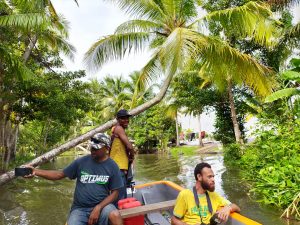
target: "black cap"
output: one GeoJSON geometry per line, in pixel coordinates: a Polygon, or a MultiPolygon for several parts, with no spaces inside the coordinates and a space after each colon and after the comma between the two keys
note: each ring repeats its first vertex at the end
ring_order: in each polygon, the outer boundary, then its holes
{"type": "Polygon", "coordinates": [[[118,111],[116,116],[117,118],[118,119],[119,118],[125,117],[129,117],[133,116],[129,114],[127,110],[123,109],[122,109],[118,111]]]}

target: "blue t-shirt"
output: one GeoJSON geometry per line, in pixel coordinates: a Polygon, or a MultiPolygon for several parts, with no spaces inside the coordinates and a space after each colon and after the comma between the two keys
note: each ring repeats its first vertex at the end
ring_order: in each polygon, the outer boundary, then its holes
{"type": "Polygon", "coordinates": [[[120,189],[123,185],[122,180],[119,168],[113,160],[109,158],[102,162],[97,162],[92,159],[91,155],[87,155],[78,159],[74,161],[68,166],[63,170],[64,174],[71,179],[77,179],[76,184],[74,195],[74,199],[72,209],[82,207],[87,208],[94,207],[102,201],[109,195],[111,190],[120,189]]]}

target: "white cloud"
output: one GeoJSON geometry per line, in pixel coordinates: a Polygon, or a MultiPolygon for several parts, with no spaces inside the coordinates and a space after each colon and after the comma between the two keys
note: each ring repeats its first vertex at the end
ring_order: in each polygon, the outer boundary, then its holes
{"type": "Polygon", "coordinates": [[[300,21],[300,6],[297,6],[293,8],[292,10],[293,16],[294,14],[293,22],[295,23],[299,23],[300,21]]]}

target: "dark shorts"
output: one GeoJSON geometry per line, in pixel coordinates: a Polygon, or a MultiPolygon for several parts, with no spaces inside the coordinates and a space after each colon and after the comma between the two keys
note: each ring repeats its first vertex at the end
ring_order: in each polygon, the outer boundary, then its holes
{"type": "MultiPolygon", "coordinates": [[[[68,220],[67,225],[87,225],[89,218],[91,211],[92,213],[93,208],[74,208],[70,213],[68,220]]],[[[96,225],[108,225],[108,220],[110,212],[117,210],[115,206],[113,204],[109,204],[102,209],[98,222],[96,225]]]]}

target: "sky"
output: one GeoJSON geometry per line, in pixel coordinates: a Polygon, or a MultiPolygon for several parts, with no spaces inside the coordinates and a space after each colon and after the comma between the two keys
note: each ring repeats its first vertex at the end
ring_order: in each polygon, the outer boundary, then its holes
{"type": "MultiPolygon", "coordinates": [[[[63,15],[70,23],[70,37],[69,41],[76,47],[77,51],[74,63],[63,56],[67,71],[68,70],[72,70],[87,69],[83,63],[83,58],[84,54],[92,45],[95,42],[101,37],[107,35],[112,34],[117,26],[126,21],[129,20],[129,16],[126,15],[111,3],[101,0],[78,0],[79,8],[76,4],[74,0],[52,0],[53,5],[58,13],[63,15]]],[[[87,78],[96,78],[100,79],[106,75],[110,74],[115,76],[122,75],[126,76],[132,72],[141,69],[146,63],[151,54],[149,52],[145,52],[136,56],[132,55],[121,61],[108,63],[104,65],[102,69],[96,72],[87,71],[87,78]]]]}
{"type": "MultiPolygon", "coordinates": [[[[83,63],[84,53],[88,51],[92,44],[97,41],[101,37],[107,35],[112,34],[117,26],[130,19],[128,15],[126,15],[113,4],[103,0],[78,0],[79,8],[74,0],[51,0],[57,12],[65,17],[70,24],[70,37],[69,41],[76,47],[77,51],[74,62],[71,61],[64,57],[65,69],[73,71],[83,69],[87,69],[83,63]]],[[[96,72],[87,71],[87,78],[96,78],[100,80],[106,75],[117,76],[121,75],[127,77],[132,72],[140,69],[144,66],[152,54],[148,51],[127,57],[121,61],[106,63],[102,68],[102,69],[96,72]]],[[[184,130],[189,129],[189,128],[195,132],[199,130],[199,124],[198,119],[190,116],[183,116],[180,120],[184,130]]],[[[214,131],[213,123],[215,116],[213,113],[205,114],[205,113],[201,115],[201,128],[209,133],[214,131]]],[[[300,6],[298,6],[293,8],[294,22],[300,21],[300,6]]]]}

